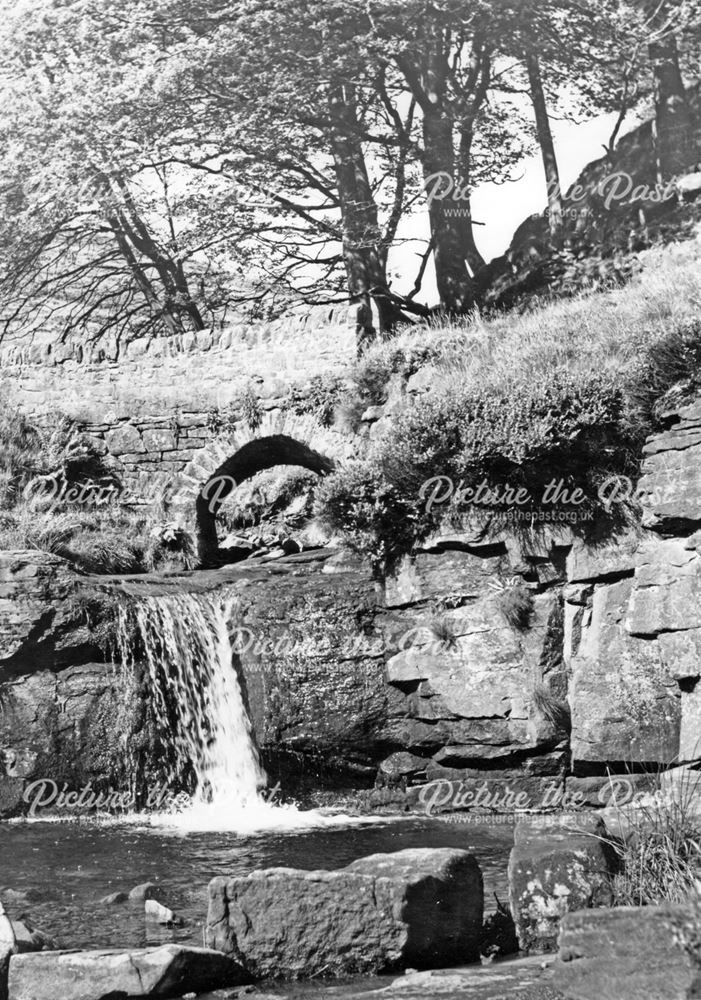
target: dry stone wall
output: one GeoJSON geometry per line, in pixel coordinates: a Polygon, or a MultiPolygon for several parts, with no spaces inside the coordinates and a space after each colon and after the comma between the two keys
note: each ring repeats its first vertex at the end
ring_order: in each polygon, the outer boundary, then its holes
{"type": "Polygon", "coordinates": [[[216,434],[223,419],[235,433],[248,429],[242,399],[252,398],[261,415],[279,413],[292,388],[307,384],[315,376],[343,375],[355,355],[354,331],[345,311],[314,311],[274,323],[235,324],[223,330],[133,342],[120,348],[69,342],[59,345],[46,341],[5,345],[0,352],[0,380],[14,403],[46,422],[63,412],[80,423],[102,454],[112,456],[126,488],[142,497],[178,477],[216,434]]]}

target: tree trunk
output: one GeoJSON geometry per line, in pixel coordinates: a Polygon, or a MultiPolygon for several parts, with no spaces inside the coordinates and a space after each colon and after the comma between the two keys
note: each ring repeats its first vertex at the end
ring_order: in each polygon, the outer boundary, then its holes
{"type": "Polygon", "coordinates": [[[538,58],[533,52],[527,52],[525,58],[529,81],[531,97],[535,115],[537,134],[542,156],[547,188],[549,224],[551,234],[555,234],[562,228],[563,218],[563,209],[558,166],[543,87],[538,58]]]}
{"type": "Polygon", "coordinates": [[[174,259],[161,250],[138,211],[127,183],[121,174],[117,173],[115,179],[123,200],[123,206],[115,206],[115,213],[119,220],[121,230],[135,248],[152,262],[160,278],[165,294],[164,310],[182,331],[184,314],[194,330],[203,330],[205,325],[198,308],[191,295],[182,262],[174,259]]]}
{"type": "Polygon", "coordinates": [[[683,171],[691,164],[694,158],[693,137],[693,118],[684,86],[679,65],[677,45],[674,35],[670,34],[664,38],[649,45],[649,55],[652,65],[654,80],[655,117],[653,123],[653,137],[655,148],[657,180],[662,182],[683,171]]]}
{"type": "MultiPolygon", "coordinates": [[[[473,277],[485,266],[485,261],[475,244],[470,197],[466,194],[464,201],[460,201],[464,207],[467,214],[461,218],[463,246],[463,255],[469,267],[473,277]]],[[[472,115],[469,120],[462,123],[460,138],[460,184],[463,191],[468,192],[471,174],[471,154],[474,131],[472,115]]]]}
{"type": "MultiPolygon", "coordinates": [[[[469,217],[469,205],[449,198],[429,197],[429,216],[434,249],[436,280],[441,307],[448,313],[463,314],[473,306],[475,300],[474,285],[465,265],[465,255],[466,243],[463,211],[469,217]]],[[[439,175],[445,176],[451,183],[455,184],[455,162],[453,142],[453,122],[440,107],[423,109],[423,169],[426,186],[429,193],[436,183],[435,178],[439,175]]]]}
{"type": "Polygon", "coordinates": [[[373,316],[373,303],[376,308],[380,336],[391,331],[401,314],[390,298],[382,248],[378,214],[369,179],[361,142],[353,95],[348,87],[333,90],[329,100],[333,122],[331,145],[342,217],[342,246],[350,298],[357,303],[356,337],[359,355],[378,335],[373,316]]]}

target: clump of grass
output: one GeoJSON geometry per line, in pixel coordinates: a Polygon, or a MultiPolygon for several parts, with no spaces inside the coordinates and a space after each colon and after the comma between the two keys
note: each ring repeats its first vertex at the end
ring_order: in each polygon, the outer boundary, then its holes
{"type": "Polygon", "coordinates": [[[554,727],[557,732],[569,733],[571,729],[571,713],[569,705],[564,699],[558,697],[547,683],[542,681],[535,684],[531,692],[531,698],[534,709],[539,715],[554,727]]]}
{"type": "Polygon", "coordinates": [[[607,843],[614,851],[619,863],[619,869],[613,880],[614,906],[643,906],[685,902],[698,893],[701,882],[701,813],[699,809],[699,796],[701,792],[701,772],[687,771],[676,781],[671,782],[662,774],[654,776],[654,789],[651,793],[640,796],[634,805],[613,804],[614,820],[606,822],[621,836],[607,838],[607,843]]]}
{"type": "Polygon", "coordinates": [[[150,528],[150,543],[146,552],[146,562],[149,570],[172,571],[193,569],[198,562],[195,541],[192,533],[179,524],[172,522],[159,522],[150,528]]]}
{"type": "Polygon", "coordinates": [[[428,623],[427,627],[432,636],[438,643],[440,648],[446,651],[453,651],[457,646],[457,639],[451,623],[446,616],[436,611],[432,615],[428,623]]]}
{"type": "Polygon", "coordinates": [[[508,624],[517,631],[525,631],[530,627],[534,611],[534,602],[532,594],[519,578],[512,578],[506,581],[493,581],[490,585],[490,589],[494,592],[496,605],[508,624]]]}

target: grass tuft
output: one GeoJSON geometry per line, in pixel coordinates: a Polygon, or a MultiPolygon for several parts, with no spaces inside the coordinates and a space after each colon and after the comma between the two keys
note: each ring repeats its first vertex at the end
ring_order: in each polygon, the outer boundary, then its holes
{"type": "Polygon", "coordinates": [[[615,906],[643,906],[685,902],[697,896],[701,890],[701,772],[684,769],[680,775],[670,780],[669,773],[654,775],[653,792],[641,795],[633,805],[620,805],[613,799],[613,820],[607,820],[607,825],[621,835],[607,838],[607,842],[617,856],[620,868],[613,881],[615,906]]]}
{"type": "Polygon", "coordinates": [[[571,713],[569,704],[555,694],[547,683],[540,682],[534,685],[531,693],[532,703],[536,712],[559,732],[565,734],[571,731],[571,713]]]}

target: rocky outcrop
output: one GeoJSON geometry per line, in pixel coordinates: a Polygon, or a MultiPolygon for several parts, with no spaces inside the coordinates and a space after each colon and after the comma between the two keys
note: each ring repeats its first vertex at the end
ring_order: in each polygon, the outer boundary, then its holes
{"type": "MultiPolygon", "coordinates": [[[[542,717],[535,704],[534,689],[541,684],[565,695],[561,656],[563,623],[557,571],[553,567],[539,578],[535,558],[530,564],[502,538],[484,545],[445,541],[406,558],[386,584],[387,619],[384,625],[387,653],[387,678],[393,690],[390,705],[393,741],[425,761],[420,769],[431,779],[474,776],[468,772],[483,769],[514,775],[528,769],[532,758],[544,759],[564,744],[567,735],[542,717]],[[527,622],[509,617],[510,592],[515,590],[527,609],[527,622]]],[[[558,774],[562,763],[555,755],[540,773],[558,774]]]]}
{"type": "Polygon", "coordinates": [[[158,947],[128,950],[62,951],[13,956],[10,963],[9,980],[9,1000],[52,1000],[57,997],[67,1000],[101,1000],[108,997],[176,997],[239,985],[249,981],[242,969],[230,958],[209,949],[173,944],[165,944],[158,947]]]}
{"type": "Polygon", "coordinates": [[[128,796],[132,780],[140,772],[128,773],[138,751],[152,747],[153,733],[149,731],[148,713],[135,692],[133,698],[120,681],[117,668],[112,663],[88,663],[55,672],[47,670],[16,678],[1,686],[2,706],[0,713],[0,816],[27,812],[35,801],[40,812],[56,802],[56,795],[65,787],[76,792],[89,785],[95,792],[113,787],[128,796]]]}
{"type": "Polygon", "coordinates": [[[566,815],[546,820],[522,820],[515,829],[514,846],[509,859],[509,890],[511,910],[522,951],[530,952],[548,952],[556,950],[560,921],[569,911],[611,905],[613,898],[611,880],[615,870],[614,859],[601,839],[607,835],[603,823],[595,817],[585,814],[575,820],[566,815]]]}
{"type": "Polygon", "coordinates": [[[33,550],[0,553],[0,817],[27,809],[23,791],[32,782],[43,779],[77,788],[90,781],[105,787],[122,772],[125,753],[123,736],[139,727],[137,718],[130,719],[130,706],[125,703],[124,692],[116,693],[116,668],[104,662],[114,602],[93,580],[76,572],[65,559],[33,550]],[[121,732],[116,719],[125,724],[121,732]]]}
{"type": "Polygon", "coordinates": [[[645,457],[638,489],[645,506],[644,522],[646,526],[666,534],[686,535],[701,526],[701,469],[699,465],[701,450],[701,399],[665,415],[667,429],[649,440],[644,449],[645,457]]]}
{"type": "Polygon", "coordinates": [[[685,1000],[698,995],[701,987],[701,906],[690,904],[635,908],[627,907],[571,913],[563,918],[559,941],[560,962],[555,971],[554,984],[573,1000],[685,1000]]]}
{"type": "MultiPolygon", "coordinates": [[[[61,558],[34,552],[0,553],[0,691],[7,707],[0,717],[0,812],[16,810],[26,781],[38,777],[114,781],[113,671],[106,658],[110,603],[125,596],[133,600],[161,591],[232,588],[238,596],[238,619],[234,631],[238,667],[256,739],[271,780],[302,791],[319,787],[354,788],[381,785],[374,802],[426,810],[414,786],[426,783],[441,790],[432,809],[471,808],[483,785],[526,793],[531,804],[548,796],[553,809],[562,804],[550,788],[582,791],[586,804],[597,805],[607,771],[642,770],[698,758],[701,727],[701,500],[693,471],[701,462],[698,404],[667,417],[668,429],[648,442],[641,486],[648,528],[584,542],[569,527],[549,524],[520,537],[488,521],[435,535],[399,564],[380,586],[366,566],[326,549],[280,560],[170,577],[102,580],[78,575],[61,558]],[[670,493],[679,475],[684,488],[670,493]]],[[[150,736],[142,705],[126,728],[137,758],[145,759],[150,736]]]]}
{"type": "Polygon", "coordinates": [[[58,670],[62,667],[100,659],[103,655],[100,645],[98,627],[106,609],[100,605],[104,598],[94,581],[77,573],[65,559],[37,550],[21,551],[0,551],[0,683],[22,674],[32,673],[42,669],[58,670]]]}
{"type": "Polygon", "coordinates": [[[474,859],[467,852],[453,849],[417,849],[363,858],[338,871],[261,870],[246,876],[216,878],[210,883],[207,937],[209,945],[235,958],[255,977],[307,978],[313,976],[389,971],[408,967],[434,967],[478,958],[483,908],[482,876],[474,859]]]}

